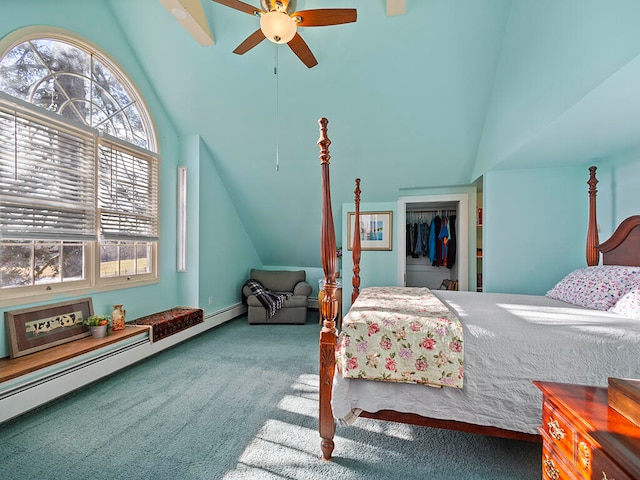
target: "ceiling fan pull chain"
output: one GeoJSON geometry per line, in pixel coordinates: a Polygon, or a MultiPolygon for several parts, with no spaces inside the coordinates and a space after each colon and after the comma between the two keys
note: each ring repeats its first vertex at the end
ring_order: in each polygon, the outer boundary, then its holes
{"type": "Polygon", "coordinates": [[[275,123],[276,129],[276,172],[280,171],[279,170],[279,120],[279,88],[278,67],[279,69],[278,60],[278,44],[274,45],[275,51],[275,62],[274,71],[276,83],[275,87],[276,91],[276,119],[275,123]]]}

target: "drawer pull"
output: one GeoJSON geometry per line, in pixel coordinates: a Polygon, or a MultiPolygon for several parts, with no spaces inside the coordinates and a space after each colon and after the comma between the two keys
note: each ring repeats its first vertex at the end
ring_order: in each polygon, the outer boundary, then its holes
{"type": "MultiPolygon", "coordinates": [[[[588,445],[584,442],[579,442],[578,447],[578,453],[579,461],[581,466],[584,470],[588,470],[590,466],[590,450],[588,445]]],[[[606,478],[606,473],[605,476],[606,478]]]]}
{"type": "Polygon", "coordinates": [[[544,465],[544,469],[547,477],[553,480],[559,480],[560,476],[560,472],[556,467],[554,461],[545,455],[544,465]]]}
{"type": "Polygon", "coordinates": [[[607,477],[606,473],[603,471],[602,473],[603,477],[602,475],[602,480],[615,480],[615,479],[607,477]]]}
{"type": "Polygon", "coordinates": [[[560,440],[564,439],[565,435],[566,435],[564,429],[559,425],[557,421],[551,418],[550,419],[548,423],[548,427],[550,435],[556,440],[560,440]]]}

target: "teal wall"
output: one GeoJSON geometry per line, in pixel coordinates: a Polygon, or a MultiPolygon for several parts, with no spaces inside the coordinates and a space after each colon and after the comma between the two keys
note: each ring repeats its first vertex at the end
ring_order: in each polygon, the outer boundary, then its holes
{"type": "Polygon", "coordinates": [[[198,288],[200,305],[207,310],[216,311],[238,302],[241,297],[241,289],[251,268],[261,268],[262,264],[221,178],[216,167],[215,157],[208,151],[202,142],[200,142],[200,167],[198,180],[199,184],[200,197],[196,206],[199,210],[199,230],[196,234],[199,240],[198,252],[199,276],[198,288]],[[213,304],[207,303],[211,296],[213,304]]]}
{"type": "Polygon", "coordinates": [[[488,292],[501,292],[543,294],[571,270],[585,265],[588,195],[588,168],[527,169],[507,171],[493,171],[484,173],[483,217],[483,270],[484,290],[488,292]]]}
{"type": "MultiPolygon", "coordinates": [[[[587,266],[585,258],[588,213],[588,169],[586,164],[582,167],[525,169],[486,172],[484,176],[484,257],[483,262],[485,291],[543,294],[570,271],[587,266]]],[[[636,151],[605,159],[595,159],[588,163],[598,166],[597,216],[600,242],[606,240],[625,217],[638,213],[640,202],[639,182],[640,178],[640,154],[636,151]]]]}
{"type": "Polygon", "coordinates": [[[640,149],[633,149],[599,162],[598,174],[599,182],[597,186],[598,190],[598,223],[600,227],[600,242],[606,240],[620,222],[629,216],[639,214],[640,196],[640,149]]]}
{"type": "MultiPolygon", "coordinates": [[[[161,155],[160,172],[160,217],[159,282],[155,285],[102,292],[91,292],[80,297],[91,296],[96,314],[109,314],[113,304],[122,303],[127,312],[127,320],[180,305],[199,306],[207,312],[223,309],[240,302],[240,286],[250,266],[260,266],[260,262],[242,224],[216,171],[211,157],[196,135],[180,139],[176,128],[157,96],[153,85],[142,70],[135,55],[119,32],[119,25],[103,2],[52,2],[44,0],[20,1],[2,1],[2,16],[0,20],[0,39],[19,28],[31,25],[50,25],[70,31],[96,46],[119,65],[128,75],[143,97],[154,121],[161,155]],[[189,198],[188,229],[188,268],[186,273],[176,272],[177,165],[186,165],[188,169],[189,198]],[[213,296],[213,305],[208,304],[208,296],[213,296]],[[96,22],[88,22],[87,18],[95,18],[96,22]]],[[[4,312],[66,300],[72,297],[52,296],[46,301],[0,308],[0,315],[4,318],[4,312]]],[[[8,338],[3,324],[0,328],[0,358],[9,355],[8,338]]]]}
{"type": "MultiPolygon", "coordinates": [[[[597,104],[601,90],[614,89],[625,90],[614,82],[606,83],[630,63],[637,61],[640,31],[637,27],[637,20],[640,16],[640,2],[633,0],[599,1],[513,0],[493,83],[491,98],[475,163],[474,179],[493,167],[500,167],[500,163],[527,162],[531,166],[541,163],[559,164],[575,157],[576,152],[568,149],[564,158],[532,156],[529,147],[549,133],[548,128],[556,122],[554,133],[563,131],[558,122],[568,125],[564,138],[572,137],[585,123],[598,122],[598,139],[587,135],[583,142],[584,148],[598,146],[598,140],[617,135],[621,126],[605,119],[615,94],[601,97],[602,104],[597,104]],[[596,102],[586,116],[580,106],[585,99],[596,102]]],[[[621,102],[620,116],[625,109],[621,102]]],[[[552,141],[560,143],[563,136],[552,141]]]]}

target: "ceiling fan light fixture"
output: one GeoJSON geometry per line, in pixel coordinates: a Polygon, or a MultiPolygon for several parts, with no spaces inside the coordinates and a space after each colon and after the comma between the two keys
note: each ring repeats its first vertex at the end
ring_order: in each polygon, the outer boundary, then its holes
{"type": "Polygon", "coordinates": [[[287,43],[293,39],[297,31],[297,24],[294,19],[285,13],[274,10],[261,15],[260,20],[260,26],[262,31],[266,38],[275,43],[282,44],[287,43]]]}

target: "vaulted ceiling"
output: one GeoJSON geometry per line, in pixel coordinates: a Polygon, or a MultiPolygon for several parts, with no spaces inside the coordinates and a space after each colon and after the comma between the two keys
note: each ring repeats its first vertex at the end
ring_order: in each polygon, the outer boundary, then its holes
{"type": "Polygon", "coordinates": [[[353,178],[362,177],[364,202],[395,202],[399,189],[470,184],[490,168],[525,168],[583,164],[637,147],[640,137],[640,3],[635,0],[407,0],[404,15],[386,16],[386,0],[298,0],[298,9],[357,7],[357,23],[299,30],[320,64],[307,69],[287,46],[264,41],[241,57],[231,51],[258,28],[259,19],[207,0],[200,2],[215,44],[200,46],[158,0],[106,0],[181,136],[199,135],[206,146],[263,261],[267,265],[318,265],[320,185],[317,119],[329,118],[334,211],[352,200],[353,178]]]}

